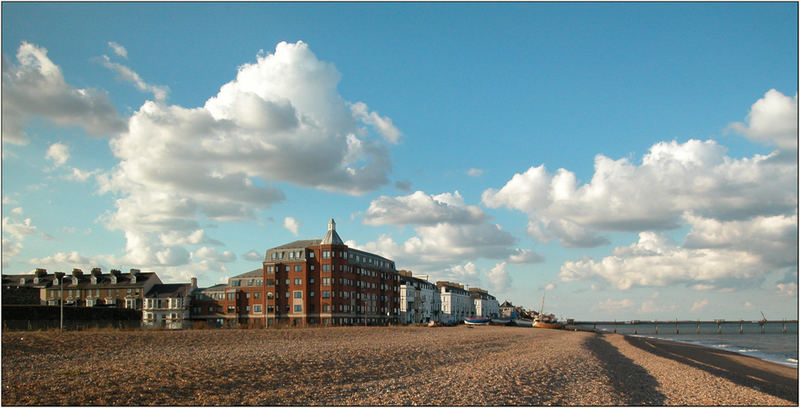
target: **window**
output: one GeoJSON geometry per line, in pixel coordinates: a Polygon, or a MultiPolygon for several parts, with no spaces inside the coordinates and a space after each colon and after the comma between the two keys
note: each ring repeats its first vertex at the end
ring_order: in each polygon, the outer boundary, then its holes
{"type": "Polygon", "coordinates": [[[326,273],[329,272],[330,272],[330,265],[328,264],[323,264],[322,267],[322,272],[326,273]]]}
{"type": "Polygon", "coordinates": [[[231,301],[235,300],[235,295],[237,294],[233,293],[228,293],[227,297],[229,301],[231,301]]]}
{"type": "Polygon", "coordinates": [[[309,282],[310,284],[314,284],[315,283],[315,279],[312,277],[313,278],[308,278],[310,279],[309,282]]]}
{"type": "Polygon", "coordinates": [[[329,286],[330,284],[330,278],[322,278],[322,285],[325,286],[329,286]]]}
{"type": "Polygon", "coordinates": [[[314,251],[309,251],[308,256],[310,258],[314,258],[315,256],[315,255],[314,251]]]}
{"type": "Polygon", "coordinates": [[[235,307],[233,306],[228,306],[228,313],[234,313],[235,311],[235,307]]]}
{"type": "Polygon", "coordinates": [[[310,270],[313,271],[315,270],[315,265],[310,265],[310,270]]]}
{"type": "Polygon", "coordinates": [[[285,285],[289,285],[290,284],[290,280],[291,279],[287,278],[285,280],[285,285]]]}
{"type": "Polygon", "coordinates": [[[273,297],[274,297],[272,292],[267,292],[267,299],[273,299],[273,297]]]}
{"type": "Polygon", "coordinates": [[[267,313],[273,313],[275,312],[274,307],[273,305],[268,305],[267,308],[267,313]]]}
{"type": "Polygon", "coordinates": [[[302,312],[302,305],[294,305],[294,311],[297,312],[302,312]]]}
{"type": "Polygon", "coordinates": [[[309,294],[310,297],[314,297],[315,296],[315,292],[314,291],[310,291],[309,294]]]}
{"type": "Polygon", "coordinates": [[[254,298],[256,299],[260,299],[261,292],[255,292],[254,294],[254,298]]]}
{"type": "Polygon", "coordinates": [[[273,279],[267,279],[267,285],[265,286],[274,286],[275,284],[275,280],[273,279]]]}
{"type": "Polygon", "coordinates": [[[323,307],[323,312],[330,312],[330,305],[328,304],[324,304],[323,307]]]}
{"type": "Polygon", "coordinates": [[[247,305],[246,308],[246,312],[249,312],[250,310],[250,305],[247,305]]]}
{"type": "Polygon", "coordinates": [[[294,280],[294,284],[297,285],[302,285],[302,278],[295,278],[294,280]]]}
{"type": "Polygon", "coordinates": [[[270,274],[274,272],[274,267],[272,266],[267,266],[267,273],[271,273],[270,274]]]}
{"type": "Polygon", "coordinates": [[[247,286],[253,286],[253,280],[251,279],[247,281],[247,286]]]}
{"type": "Polygon", "coordinates": [[[330,298],[330,291],[322,291],[322,298],[330,298]]]}
{"type": "Polygon", "coordinates": [[[262,312],[262,308],[261,305],[254,305],[254,312],[256,313],[260,313],[262,312]]]}
{"type": "Polygon", "coordinates": [[[208,312],[212,312],[214,311],[214,307],[213,306],[209,306],[208,308],[208,312]]]}
{"type": "Polygon", "coordinates": [[[330,251],[323,251],[322,254],[322,258],[325,259],[329,259],[330,257],[330,251]]]}
{"type": "Polygon", "coordinates": [[[290,298],[290,294],[287,290],[287,292],[285,292],[285,296],[288,300],[290,298]]]}
{"type": "Polygon", "coordinates": [[[286,265],[288,266],[285,266],[285,272],[289,272],[290,270],[290,266],[286,265]]]}
{"type": "Polygon", "coordinates": [[[235,280],[231,281],[231,286],[233,287],[237,287],[241,286],[241,281],[239,280],[235,280]]]}
{"type": "Polygon", "coordinates": [[[297,299],[302,299],[302,291],[295,291],[294,294],[294,298],[297,299]]]}

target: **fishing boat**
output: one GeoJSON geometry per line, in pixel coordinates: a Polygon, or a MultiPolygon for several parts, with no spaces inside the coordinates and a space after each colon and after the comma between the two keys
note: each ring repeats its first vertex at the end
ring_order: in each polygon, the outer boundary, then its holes
{"type": "Polygon", "coordinates": [[[556,329],[560,329],[564,327],[565,325],[564,323],[554,322],[546,322],[537,318],[538,319],[534,319],[533,323],[533,327],[537,328],[556,329]]]}
{"type": "Polygon", "coordinates": [[[490,325],[503,326],[513,325],[512,324],[512,320],[510,319],[504,319],[492,318],[490,321],[490,325]]]}
{"type": "Polygon", "coordinates": [[[464,322],[469,325],[487,325],[489,324],[491,320],[490,318],[478,317],[464,317],[464,322]]]}
{"type": "Polygon", "coordinates": [[[534,318],[533,323],[533,327],[537,328],[556,329],[562,329],[565,325],[564,323],[560,323],[555,319],[554,315],[544,315],[543,311],[545,296],[543,293],[542,305],[539,314],[534,318]]]}
{"type": "Polygon", "coordinates": [[[514,324],[515,325],[521,327],[532,327],[532,320],[523,318],[516,318],[512,320],[514,324]]]}

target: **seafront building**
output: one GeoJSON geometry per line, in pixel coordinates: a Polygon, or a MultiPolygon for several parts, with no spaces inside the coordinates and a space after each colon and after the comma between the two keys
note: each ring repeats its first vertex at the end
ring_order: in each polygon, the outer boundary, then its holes
{"type": "Polygon", "coordinates": [[[401,323],[406,324],[436,322],[440,321],[441,307],[441,298],[436,285],[428,281],[428,275],[413,276],[412,272],[408,271],[398,271],[401,280],[400,291],[400,315],[399,319],[401,323]]]}
{"type": "Polygon", "coordinates": [[[138,269],[131,269],[129,273],[123,273],[118,270],[112,270],[107,274],[103,274],[100,268],[94,268],[89,274],[85,274],[81,269],[74,269],[69,275],[59,271],[49,275],[45,269],[38,268],[33,274],[15,275],[3,275],[3,293],[16,293],[18,299],[24,300],[28,304],[39,304],[55,306],[60,305],[62,301],[65,305],[89,307],[98,306],[107,306],[141,310],[144,303],[144,295],[155,285],[162,283],[159,277],[153,272],[142,272],[138,269]]]}
{"type": "Polygon", "coordinates": [[[282,324],[294,326],[317,325],[384,324],[397,323],[400,305],[400,276],[396,271],[394,261],[378,255],[348,247],[337,234],[335,221],[331,219],[325,236],[321,239],[296,241],[267,250],[263,265],[267,310],[264,317],[267,326],[282,324]]]}
{"type": "Polygon", "coordinates": [[[142,327],[186,328],[196,322],[212,327],[250,327],[406,324],[436,322],[455,324],[463,322],[464,317],[496,317],[502,314],[496,298],[480,288],[465,289],[462,284],[446,281],[430,282],[427,275],[414,276],[410,271],[397,271],[394,260],[347,246],[338,234],[335,221],[331,219],[323,239],[299,240],[268,249],[261,267],[229,278],[227,283],[198,289],[196,277],[189,283],[164,284],[156,273],[132,269],[127,274],[113,268],[107,275],[95,267],[88,275],[76,268],[68,275],[60,271],[49,275],[45,269],[36,269],[34,273],[21,275],[2,275],[3,304],[36,304],[56,306],[62,304],[80,307],[117,307],[141,311],[142,327]]]}
{"type": "Polygon", "coordinates": [[[143,327],[162,327],[170,329],[181,329],[189,327],[191,314],[190,309],[192,297],[192,292],[197,289],[197,279],[193,277],[190,284],[158,284],[153,286],[145,295],[144,302],[144,306],[142,310],[142,321],[143,327]]]}
{"type": "Polygon", "coordinates": [[[463,321],[464,317],[470,317],[475,316],[475,306],[471,295],[469,291],[464,289],[464,286],[460,284],[446,281],[437,281],[436,285],[439,291],[441,302],[441,322],[447,324],[457,324],[463,321]]]}
{"type": "Polygon", "coordinates": [[[479,288],[469,288],[469,292],[473,300],[475,315],[478,317],[499,318],[499,305],[496,298],[488,293],[487,291],[479,288]]]}

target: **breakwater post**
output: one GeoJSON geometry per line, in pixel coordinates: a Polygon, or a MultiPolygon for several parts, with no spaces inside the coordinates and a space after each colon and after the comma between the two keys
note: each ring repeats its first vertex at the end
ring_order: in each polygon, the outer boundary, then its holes
{"type": "Polygon", "coordinates": [[[700,328],[700,321],[697,321],[697,323],[696,334],[700,334],[701,329],[700,328]]]}
{"type": "Polygon", "coordinates": [[[739,330],[739,334],[743,334],[743,321],[740,320],[739,330]]]}
{"type": "Polygon", "coordinates": [[[658,323],[655,323],[655,334],[658,334],[658,323]]]}
{"type": "Polygon", "coordinates": [[[786,334],[787,332],[786,324],[786,320],[784,318],[782,328],[782,334],[786,334]]]}
{"type": "Polygon", "coordinates": [[[678,319],[676,318],[675,324],[676,330],[676,334],[679,334],[679,330],[678,319]]]}

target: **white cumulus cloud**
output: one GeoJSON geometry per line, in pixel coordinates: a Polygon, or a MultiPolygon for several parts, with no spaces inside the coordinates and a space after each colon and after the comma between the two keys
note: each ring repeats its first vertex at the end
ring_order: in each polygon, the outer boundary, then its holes
{"type": "Polygon", "coordinates": [[[291,217],[285,217],[284,220],[284,227],[288,230],[294,235],[296,236],[298,235],[298,231],[301,224],[295,218],[291,217]]]}
{"type": "Polygon", "coordinates": [[[433,225],[440,223],[465,224],[477,224],[488,218],[481,209],[476,206],[466,206],[459,192],[429,195],[421,191],[417,191],[412,194],[398,197],[381,196],[371,202],[364,217],[364,223],[368,225],[404,225],[408,224],[433,225]]]}
{"type": "Polygon", "coordinates": [[[336,88],[341,76],[332,64],[318,60],[305,43],[281,43],[277,45],[274,54],[258,55],[255,62],[240,66],[235,78],[221,87],[218,94],[209,98],[202,107],[190,108],[153,101],[145,102],[130,118],[128,130],[110,141],[112,152],[120,161],[113,172],[97,176],[100,192],[116,194],[115,210],[105,217],[108,227],[124,231],[126,235],[126,261],[135,264],[157,265],[203,258],[202,253],[193,257],[182,247],[193,243],[161,239],[161,234],[172,232],[187,235],[201,229],[198,219],[205,218],[220,222],[255,219],[255,213],[285,199],[284,193],[273,185],[279,181],[328,191],[359,195],[387,184],[391,165],[388,149],[381,137],[376,137],[369,130],[383,125],[363,120],[338,93],[336,88]]]}
{"type": "Polygon", "coordinates": [[[105,92],[92,89],[81,89],[73,87],[66,83],[60,68],[49,59],[45,48],[26,42],[22,42],[16,56],[18,64],[13,64],[4,54],[2,61],[2,117],[2,141],[16,144],[25,144],[29,141],[23,130],[32,117],[41,117],[61,126],[81,126],[90,134],[104,136],[116,134],[125,130],[125,123],[119,116],[105,92]]]}
{"type": "Polygon", "coordinates": [[[54,166],[58,167],[66,163],[70,156],[69,150],[68,146],[61,143],[53,143],[48,149],[45,156],[48,159],[52,161],[54,166]]]}
{"type": "Polygon", "coordinates": [[[798,115],[797,94],[793,97],[789,97],[772,88],[760,99],[753,104],[746,118],[746,123],[737,122],[730,125],[732,129],[750,139],[762,143],[773,145],[784,151],[797,152],[797,131],[798,115]]]}

